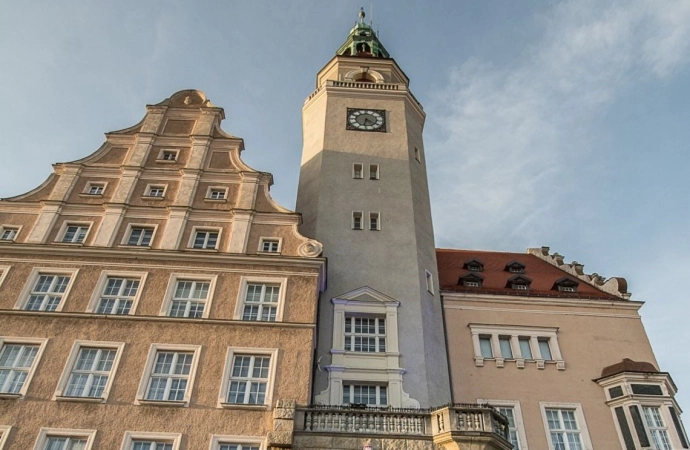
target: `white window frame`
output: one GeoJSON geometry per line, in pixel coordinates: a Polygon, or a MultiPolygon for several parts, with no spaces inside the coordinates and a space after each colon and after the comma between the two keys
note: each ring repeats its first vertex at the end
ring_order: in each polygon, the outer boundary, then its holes
{"type": "Polygon", "coordinates": [[[173,450],[179,450],[182,436],[182,434],[180,433],[145,432],[139,431],[126,431],[123,440],[121,447],[121,450],[131,450],[133,445],[133,441],[140,440],[166,441],[173,444],[173,450]]]}
{"type": "Polygon", "coordinates": [[[107,188],[108,182],[102,181],[90,181],[86,183],[86,184],[82,194],[89,196],[99,197],[103,196],[107,188]],[[91,193],[91,190],[96,187],[102,187],[102,193],[91,193]]]}
{"type": "MultiPolygon", "coordinates": [[[[276,318],[275,322],[265,322],[268,323],[282,322],[287,288],[287,278],[271,277],[242,276],[240,281],[239,298],[237,299],[236,306],[233,318],[236,320],[243,321],[243,316],[245,301],[249,284],[258,284],[279,285],[279,295],[276,314],[276,318]]],[[[263,323],[266,321],[252,321],[252,323],[263,323]]]]}
{"type": "Polygon", "coordinates": [[[355,179],[363,179],[364,170],[364,164],[360,163],[353,163],[352,174],[352,178],[355,179]]]}
{"type": "Polygon", "coordinates": [[[364,215],[362,211],[353,211],[352,214],[351,224],[351,228],[354,230],[364,230],[364,215]],[[359,218],[359,227],[356,227],[356,218],[359,218]]]}
{"type": "Polygon", "coordinates": [[[218,250],[221,246],[222,233],[223,229],[221,228],[215,227],[193,226],[190,235],[188,245],[188,249],[209,251],[210,250],[218,250]],[[218,234],[215,247],[203,247],[199,248],[194,246],[196,238],[196,233],[212,233],[214,232],[218,234]]]}
{"type": "Polygon", "coordinates": [[[3,450],[7,441],[12,428],[12,426],[2,425],[0,425],[0,450],[3,450]]]}
{"type": "MultiPolygon", "coordinates": [[[[79,270],[80,269],[49,268],[47,267],[35,267],[32,270],[22,291],[19,296],[17,301],[15,304],[14,309],[22,311],[28,302],[30,294],[38,281],[40,275],[53,275],[62,276],[66,275],[70,277],[70,280],[65,290],[62,294],[61,300],[54,312],[61,312],[69,296],[72,287],[75,283],[79,270]]],[[[31,311],[34,312],[48,312],[46,311],[40,310],[38,311],[31,311]]]]}
{"type": "Polygon", "coordinates": [[[545,369],[545,364],[555,364],[558,370],[565,370],[565,362],[562,357],[557,336],[558,328],[548,327],[536,327],[513,325],[498,325],[476,324],[470,323],[469,327],[471,332],[476,366],[482,367],[486,359],[495,360],[496,367],[505,367],[505,361],[515,361],[517,368],[524,368],[526,362],[535,363],[538,369],[545,369]],[[482,355],[479,339],[480,336],[490,336],[493,358],[489,358],[482,355]],[[512,353],[512,358],[507,358],[501,353],[499,337],[509,337],[512,353]],[[527,359],[523,357],[519,342],[520,338],[526,338],[530,339],[530,347],[533,359],[527,359]],[[548,341],[552,359],[544,359],[541,354],[539,342],[544,340],[548,341]]]}
{"type": "Polygon", "coordinates": [[[49,437],[73,437],[82,439],[86,438],[87,442],[84,450],[91,450],[97,432],[97,430],[79,429],[51,428],[41,427],[37,440],[34,446],[34,450],[44,450],[49,437]]]}
{"type": "Polygon", "coordinates": [[[514,418],[517,431],[519,444],[520,448],[515,450],[529,450],[525,431],[523,418],[521,410],[520,402],[517,400],[491,399],[485,399],[477,398],[477,404],[487,404],[494,407],[508,407],[513,408],[514,418]]]}
{"type": "Polygon", "coordinates": [[[0,225],[0,238],[4,233],[7,229],[15,230],[15,233],[12,239],[4,239],[0,240],[0,243],[15,242],[21,231],[22,227],[21,225],[2,224],[4,225],[0,225]]]}
{"type": "Polygon", "coordinates": [[[152,405],[167,405],[188,407],[190,402],[191,394],[193,390],[196,373],[202,347],[201,345],[152,343],[150,347],[149,352],[140,383],[134,403],[137,405],[143,404],[152,405]],[[158,351],[163,352],[182,352],[193,353],[193,357],[184,397],[182,401],[168,400],[149,400],[145,398],[158,351]]]}
{"type": "Polygon", "coordinates": [[[217,404],[217,408],[226,408],[231,409],[235,408],[242,409],[272,409],[273,405],[273,398],[277,368],[278,356],[278,348],[233,347],[228,347],[223,374],[217,404]],[[270,361],[269,374],[266,389],[265,400],[264,404],[231,403],[227,403],[227,399],[234,359],[235,355],[260,356],[270,356],[270,361]]]}
{"type": "Polygon", "coordinates": [[[151,248],[156,235],[158,224],[129,223],[128,222],[127,227],[120,245],[131,248],[151,248]],[[148,228],[153,230],[152,233],[151,239],[148,245],[130,245],[129,242],[131,235],[133,231],[133,228],[148,228]]]}
{"type": "Polygon", "coordinates": [[[379,212],[369,212],[368,215],[368,227],[367,229],[371,231],[380,231],[381,229],[381,213],[379,212]],[[372,219],[375,219],[376,221],[375,227],[372,227],[372,219]]]}
{"type": "Polygon", "coordinates": [[[213,201],[218,202],[226,202],[228,198],[228,187],[216,186],[209,186],[205,196],[205,200],[213,201]],[[215,191],[223,191],[223,198],[213,198],[211,194],[215,191]]]}
{"type": "Polygon", "coordinates": [[[378,164],[369,164],[369,175],[368,179],[373,180],[379,180],[380,178],[380,165],[378,164]]]}
{"type": "Polygon", "coordinates": [[[280,254],[282,249],[282,238],[276,237],[261,237],[260,240],[258,250],[259,253],[268,254],[280,254]],[[264,244],[267,242],[277,242],[277,251],[267,251],[263,250],[264,244]]]}
{"type": "Polygon", "coordinates": [[[123,351],[125,344],[124,342],[91,341],[83,340],[76,340],[73,345],[54,394],[51,400],[64,400],[103,403],[107,401],[123,351]],[[71,375],[79,354],[82,348],[94,348],[112,350],[116,351],[115,357],[113,361],[111,369],[108,375],[108,380],[104,388],[102,397],[64,397],[71,375]]]}
{"type": "Polygon", "coordinates": [[[178,162],[180,153],[179,149],[169,148],[161,148],[157,157],[156,162],[163,163],[173,163],[178,162]],[[166,159],[165,156],[166,153],[170,153],[174,154],[174,159],[166,159]]]}
{"type": "Polygon", "coordinates": [[[4,336],[0,336],[0,349],[6,344],[11,345],[15,344],[22,345],[38,345],[38,349],[32,365],[28,372],[21,389],[17,394],[4,393],[0,393],[0,398],[22,398],[24,397],[33,377],[49,339],[47,338],[43,338],[4,336]]]}
{"type": "Polygon", "coordinates": [[[345,351],[348,352],[363,354],[385,354],[387,351],[387,338],[388,330],[385,315],[376,315],[346,314],[345,316],[344,335],[345,351]],[[354,319],[362,319],[375,320],[374,325],[375,331],[373,334],[365,333],[356,333],[355,328],[354,319]],[[372,352],[366,351],[359,351],[351,349],[355,346],[354,341],[356,337],[363,337],[373,339],[375,343],[374,346],[376,350],[372,352]],[[379,321],[383,321],[385,333],[381,334],[379,332],[379,321]],[[347,338],[350,337],[350,347],[347,346],[347,338]],[[350,332],[347,333],[348,321],[350,325],[350,332]],[[381,343],[381,339],[383,339],[383,346],[381,343]],[[383,347],[383,350],[378,350],[383,347]]]}
{"type": "Polygon", "coordinates": [[[0,266],[0,287],[2,287],[2,285],[12,267],[13,266],[0,266]]]}
{"type": "Polygon", "coordinates": [[[551,435],[546,414],[546,409],[574,410],[577,421],[583,450],[593,450],[593,449],[582,407],[580,403],[543,402],[539,402],[543,425],[549,450],[554,450],[551,439],[551,435]]]}
{"type": "Polygon", "coordinates": [[[158,199],[160,200],[165,198],[167,191],[168,185],[163,183],[151,183],[146,186],[143,197],[146,199],[158,199]],[[150,192],[154,189],[161,189],[162,188],[164,193],[160,196],[152,196],[150,192]]]}
{"type": "MultiPolygon", "coordinates": [[[[208,296],[205,302],[204,310],[201,318],[208,318],[209,316],[217,280],[217,275],[210,276],[197,274],[179,273],[172,273],[170,276],[165,294],[163,303],[159,312],[159,316],[173,317],[169,315],[171,310],[173,298],[177,285],[178,281],[208,282],[209,284],[208,296]]],[[[181,319],[193,319],[195,318],[181,317],[174,317],[181,319]]]]}
{"type": "Polygon", "coordinates": [[[260,450],[266,450],[266,437],[257,436],[224,435],[212,435],[210,446],[210,450],[219,450],[221,444],[240,444],[244,448],[245,443],[249,446],[258,446],[260,450]]]}
{"type": "Polygon", "coordinates": [[[66,244],[83,245],[85,244],[93,227],[93,221],[74,221],[64,220],[56,236],[56,243],[66,244]],[[78,242],[66,242],[63,240],[67,231],[68,227],[72,226],[81,227],[85,227],[87,228],[86,232],[82,241],[78,242]]]}
{"type": "MultiPolygon", "coordinates": [[[[344,403],[345,390],[347,386],[355,387],[356,386],[370,386],[376,388],[376,399],[377,403],[374,405],[367,403],[366,406],[379,407],[386,407],[391,405],[390,390],[390,386],[386,383],[375,383],[363,382],[356,380],[343,380],[343,384],[341,400],[339,404],[346,405],[345,401],[344,403]],[[383,386],[386,390],[386,398],[387,402],[385,404],[381,404],[380,390],[383,386]]],[[[354,388],[351,394],[351,398],[354,399],[354,388]]],[[[355,403],[353,402],[349,403],[346,404],[355,403]]]]}
{"type": "MultiPolygon", "coordinates": [[[[100,275],[86,310],[86,312],[96,314],[97,312],[101,297],[107,284],[108,278],[139,278],[139,287],[136,294],[133,299],[133,302],[128,315],[134,315],[142,294],[142,291],[148,275],[148,272],[139,272],[119,271],[103,270],[100,275]]],[[[110,315],[117,315],[115,314],[107,314],[110,315]]]]}

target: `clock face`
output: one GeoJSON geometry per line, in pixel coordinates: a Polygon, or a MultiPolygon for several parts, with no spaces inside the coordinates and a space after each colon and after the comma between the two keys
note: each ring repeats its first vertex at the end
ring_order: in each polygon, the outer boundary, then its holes
{"type": "Polygon", "coordinates": [[[385,110],[360,109],[348,108],[347,113],[347,130],[374,131],[385,132],[385,110]]]}

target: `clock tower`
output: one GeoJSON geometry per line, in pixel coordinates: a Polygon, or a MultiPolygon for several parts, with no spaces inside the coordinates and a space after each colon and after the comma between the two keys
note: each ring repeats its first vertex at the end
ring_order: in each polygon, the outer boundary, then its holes
{"type": "Polygon", "coordinates": [[[354,403],[373,406],[422,407],[445,404],[451,400],[431,215],[422,134],[425,116],[422,107],[409,90],[409,80],[378,39],[371,25],[364,22],[364,12],[360,10],[360,18],[335,56],[318,74],[316,90],[308,97],[303,108],[303,147],[297,204],[297,210],[304,216],[300,232],[322,242],[328,262],[328,285],[320,300],[318,322],[317,365],[314,383],[314,402],[335,405],[354,403]]]}

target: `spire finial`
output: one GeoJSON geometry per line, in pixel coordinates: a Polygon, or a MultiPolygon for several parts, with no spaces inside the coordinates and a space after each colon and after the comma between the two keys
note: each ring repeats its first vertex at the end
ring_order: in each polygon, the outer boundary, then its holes
{"type": "Polygon", "coordinates": [[[363,23],[366,15],[363,7],[360,7],[359,15],[360,23],[363,23]]]}

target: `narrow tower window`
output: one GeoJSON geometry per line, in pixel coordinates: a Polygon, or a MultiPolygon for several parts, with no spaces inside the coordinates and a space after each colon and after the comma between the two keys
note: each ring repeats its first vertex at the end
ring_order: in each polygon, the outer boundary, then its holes
{"type": "Polygon", "coordinates": [[[369,178],[372,180],[378,180],[379,178],[379,165],[377,164],[370,164],[369,168],[370,176],[369,178]]]}
{"type": "Polygon", "coordinates": [[[421,155],[419,150],[416,146],[414,149],[414,156],[417,161],[421,163],[421,155]]]}
{"type": "Polygon", "coordinates": [[[362,212],[353,212],[352,215],[352,229],[357,230],[361,230],[363,229],[362,216],[362,212]]]}
{"type": "Polygon", "coordinates": [[[362,179],[363,177],[363,164],[357,163],[356,162],[353,166],[353,178],[356,179],[362,179]]]}
{"type": "Polygon", "coordinates": [[[380,214],[377,212],[370,212],[369,215],[369,229],[372,230],[380,230],[380,214]]]}

